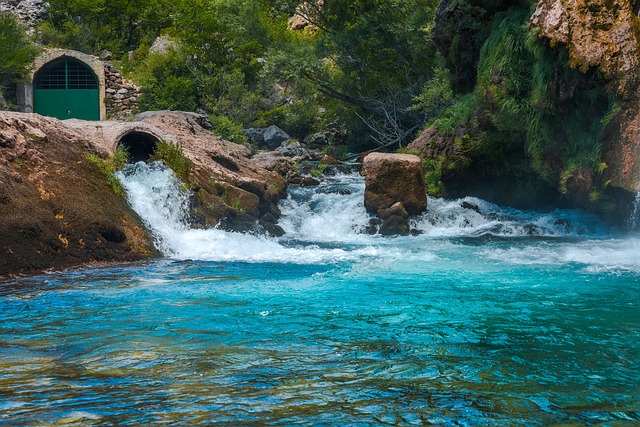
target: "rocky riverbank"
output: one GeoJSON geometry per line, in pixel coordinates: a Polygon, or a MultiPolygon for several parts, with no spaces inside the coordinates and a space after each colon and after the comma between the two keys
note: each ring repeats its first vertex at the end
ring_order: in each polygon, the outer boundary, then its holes
{"type": "Polygon", "coordinates": [[[134,122],[88,122],[76,120],[63,121],[33,114],[1,112],[0,117],[0,215],[3,220],[0,224],[0,276],[64,268],[94,262],[122,262],[139,260],[159,255],[153,245],[153,238],[146,230],[138,217],[129,207],[123,195],[116,192],[105,173],[88,155],[108,161],[126,135],[143,135],[147,141],[165,141],[178,147],[190,164],[188,185],[193,193],[192,215],[195,222],[204,227],[217,225],[230,230],[277,234],[281,231],[275,224],[278,213],[276,205],[287,187],[283,177],[260,166],[249,158],[251,151],[240,145],[221,140],[204,128],[202,118],[195,114],[169,112],[147,113],[134,122]]]}

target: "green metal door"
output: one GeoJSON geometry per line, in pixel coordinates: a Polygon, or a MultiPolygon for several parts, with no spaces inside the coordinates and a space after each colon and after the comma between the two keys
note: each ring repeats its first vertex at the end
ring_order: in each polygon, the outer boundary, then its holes
{"type": "Polygon", "coordinates": [[[87,120],[100,120],[100,103],[98,79],[90,68],[81,62],[70,58],[64,58],[52,62],[46,65],[37,72],[34,81],[34,112],[42,115],[55,117],[61,119],[77,118],[87,120]]]}

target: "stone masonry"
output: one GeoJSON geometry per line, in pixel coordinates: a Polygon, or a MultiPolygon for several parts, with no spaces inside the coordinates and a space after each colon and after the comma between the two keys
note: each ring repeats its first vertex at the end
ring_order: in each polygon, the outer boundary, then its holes
{"type": "Polygon", "coordinates": [[[105,62],[105,72],[106,94],[105,99],[107,110],[107,114],[109,118],[118,119],[139,112],[138,105],[138,100],[140,96],[140,88],[123,77],[112,64],[105,62]]]}

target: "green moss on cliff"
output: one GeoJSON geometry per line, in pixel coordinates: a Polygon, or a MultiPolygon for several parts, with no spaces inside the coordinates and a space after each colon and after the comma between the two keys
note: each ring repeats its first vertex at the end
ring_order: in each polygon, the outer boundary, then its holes
{"type": "Polygon", "coordinates": [[[534,191],[531,187],[537,176],[561,193],[585,193],[572,199],[581,204],[596,203],[602,198],[593,196],[598,190],[591,180],[570,180],[577,170],[586,175],[590,171],[602,170],[601,149],[600,135],[618,109],[616,99],[605,90],[605,80],[594,69],[583,72],[570,67],[566,49],[546,46],[529,28],[531,7],[519,5],[493,15],[490,34],[481,48],[478,62],[476,83],[473,91],[463,96],[458,95],[458,101],[436,120],[435,127],[441,135],[451,138],[452,150],[437,161],[445,181],[484,179],[511,179],[515,186],[522,186],[519,197],[526,197],[534,191]],[[567,190],[567,181],[590,187],[567,190]]]}

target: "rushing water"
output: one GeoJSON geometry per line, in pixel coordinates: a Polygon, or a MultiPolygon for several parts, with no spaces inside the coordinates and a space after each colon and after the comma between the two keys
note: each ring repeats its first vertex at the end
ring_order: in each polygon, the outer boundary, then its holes
{"type": "Polygon", "coordinates": [[[454,201],[431,199],[428,213],[413,223],[420,236],[388,238],[363,234],[369,220],[362,204],[364,185],[360,176],[337,177],[314,189],[292,188],[288,199],[282,202],[284,238],[271,239],[211,230],[191,230],[183,217],[188,198],[164,166],[139,164],[120,174],[131,203],[153,232],[166,258],[148,263],[49,274],[0,285],[0,425],[286,425],[613,426],[640,425],[640,239],[615,235],[595,219],[575,210],[540,214],[502,208],[474,198],[454,201]],[[462,201],[477,206],[478,210],[461,208],[462,201]]]}

